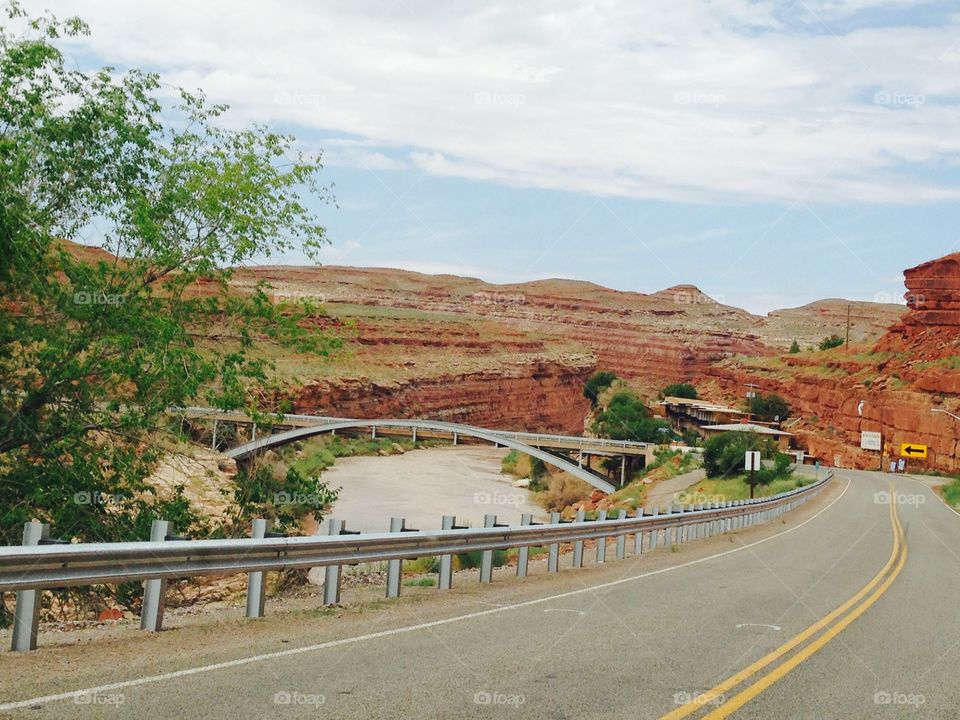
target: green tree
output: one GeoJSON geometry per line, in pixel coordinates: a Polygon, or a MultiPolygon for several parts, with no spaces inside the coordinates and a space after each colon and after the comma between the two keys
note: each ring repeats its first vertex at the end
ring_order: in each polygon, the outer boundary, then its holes
{"type": "Polygon", "coordinates": [[[651,412],[636,395],[628,391],[622,391],[614,394],[607,405],[597,416],[592,429],[598,436],[617,440],[664,443],[671,439],[673,434],[668,423],[662,420],[653,418],[651,412]]]}
{"type": "Polygon", "coordinates": [[[231,267],[295,247],[314,253],[325,240],[325,230],[308,206],[306,196],[328,200],[328,192],[317,184],[320,160],[298,153],[291,138],[260,127],[229,131],[218,124],[224,109],[184,90],[176,107],[162,105],[158,77],[135,70],[120,74],[108,68],[88,74],[72,68],[55,45],[59,38],[88,32],[81,20],[31,19],[14,3],[7,11],[11,26],[0,29],[0,353],[0,543],[19,544],[22,522],[34,518],[53,523],[53,535],[95,541],[144,538],[152,516],[173,519],[179,532],[204,532],[206,528],[180,491],[164,498],[145,480],[164,450],[161,436],[167,408],[201,402],[225,409],[242,409],[269,423],[258,399],[271,393],[270,364],[253,353],[254,347],[271,342],[300,353],[328,354],[337,341],[312,329],[316,307],[274,305],[261,285],[247,295],[230,291],[231,267]],[[62,241],[90,237],[98,249],[70,247],[62,241]]]}
{"type": "Polygon", "coordinates": [[[599,396],[602,391],[611,386],[617,377],[612,371],[598,371],[591,376],[587,381],[583,390],[583,395],[590,400],[592,406],[597,407],[599,400],[599,396]]]}
{"type": "Polygon", "coordinates": [[[774,453],[772,443],[756,433],[731,431],[712,436],[704,442],[703,465],[707,475],[711,478],[722,477],[738,477],[744,474],[745,455],[746,451],[760,451],[763,457],[772,457],[774,453]]]}
{"type": "Polygon", "coordinates": [[[800,346],[797,340],[794,340],[790,347],[789,352],[792,354],[797,354],[801,352],[800,346]]]}
{"type": "Polygon", "coordinates": [[[781,422],[787,419],[791,411],[789,404],[780,396],[775,394],[763,395],[765,394],[757,394],[748,400],[748,405],[749,411],[755,419],[766,422],[781,422]]]}
{"type": "Polygon", "coordinates": [[[690,399],[696,400],[699,396],[695,387],[689,383],[675,383],[667,386],[660,391],[660,398],[671,397],[690,399]]]}
{"type": "Polygon", "coordinates": [[[819,344],[819,349],[822,351],[833,349],[841,346],[845,344],[844,338],[836,334],[834,334],[821,340],[819,344]]]}

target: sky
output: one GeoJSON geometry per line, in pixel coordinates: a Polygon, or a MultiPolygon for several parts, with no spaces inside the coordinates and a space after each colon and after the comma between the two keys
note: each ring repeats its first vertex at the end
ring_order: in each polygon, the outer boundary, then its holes
{"type": "MultiPolygon", "coordinates": [[[[138,67],[159,72],[166,87],[202,88],[211,101],[228,103],[230,124],[261,122],[295,134],[304,150],[324,153],[323,183],[332,184],[337,206],[316,203],[332,244],[321,253],[324,264],[390,267],[473,276],[498,284],[562,276],[625,290],[652,292],[678,284],[694,284],[720,301],[759,313],[830,297],[900,303],[903,269],[960,249],[960,3],[913,0],[702,0],[471,2],[286,0],[282,2],[146,0],[27,1],[28,11],[82,16],[93,34],[63,46],[79,67],[138,67]]],[[[303,264],[307,259],[293,252],[282,261],[303,264]]]]}

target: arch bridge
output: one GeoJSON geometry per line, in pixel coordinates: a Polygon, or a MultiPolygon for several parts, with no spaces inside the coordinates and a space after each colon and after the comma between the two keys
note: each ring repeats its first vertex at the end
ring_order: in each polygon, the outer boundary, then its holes
{"type": "Polygon", "coordinates": [[[657,446],[651,443],[624,441],[576,436],[494,430],[452,422],[412,419],[356,419],[294,414],[281,415],[275,425],[286,426],[292,429],[257,438],[257,425],[246,413],[199,407],[171,408],[171,413],[189,419],[213,420],[214,426],[214,447],[217,443],[217,422],[252,425],[252,440],[225,451],[226,456],[242,461],[259,452],[322,434],[363,429],[369,429],[375,438],[378,429],[386,435],[410,435],[415,443],[420,431],[421,437],[450,438],[456,445],[461,437],[476,439],[522,452],[581,479],[607,494],[617,489],[607,478],[589,468],[592,455],[621,458],[620,486],[624,485],[627,457],[641,457],[650,462],[657,446]],[[562,453],[577,453],[578,462],[566,457],[562,453]],[[587,467],[582,466],[585,458],[587,467]]]}

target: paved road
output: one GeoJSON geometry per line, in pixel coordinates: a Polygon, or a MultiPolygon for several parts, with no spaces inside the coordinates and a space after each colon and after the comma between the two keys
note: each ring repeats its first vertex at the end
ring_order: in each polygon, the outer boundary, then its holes
{"type": "MultiPolygon", "coordinates": [[[[707,476],[703,469],[698,469],[655,484],[650,488],[646,496],[646,506],[651,507],[658,507],[663,508],[676,502],[676,496],[702,480],[707,476]]],[[[690,503],[677,503],[681,505],[690,503]]]]}
{"type": "Polygon", "coordinates": [[[131,632],[87,647],[46,647],[31,655],[0,655],[0,702],[108,684],[89,702],[38,700],[29,708],[7,710],[10,717],[371,718],[634,718],[695,717],[855,719],[866,718],[960,718],[960,690],[955,669],[960,659],[960,636],[956,600],[960,593],[960,519],[918,481],[897,477],[895,514],[884,498],[889,478],[873,473],[839,471],[837,481],[817,500],[792,513],[786,521],[590,569],[518,581],[503,579],[487,587],[464,583],[448,596],[413,595],[375,610],[291,614],[251,624],[236,621],[213,627],[189,627],[146,638],[131,632]],[[704,707],[685,707],[686,701],[719,685],[723,690],[704,707]]]}

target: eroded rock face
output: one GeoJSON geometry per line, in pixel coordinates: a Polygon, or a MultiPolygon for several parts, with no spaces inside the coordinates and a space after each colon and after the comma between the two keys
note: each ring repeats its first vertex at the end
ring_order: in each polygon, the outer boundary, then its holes
{"type": "Polygon", "coordinates": [[[955,253],[938,259],[927,262],[905,271],[905,283],[908,289],[905,298],[911,310],[904,318],[896,333],[910,338],[922,333],[946,331],[956,333],[960,327],[960,253],[955,253]]]}
{"type": "Polygon", "coordinates": [[[581,434],[590,404],[582,394],[583,385],[593,368],[592,364],[582,365],[564,365],[557,363],[539,363],[531,366],[520,365],[509,368],[505,374],[485,372],[435,377],[391,383],[380,383],[362,379],[336,379],[311,381],[299,389],[293,397],[295,412],[364,418],[415,418],[467,423],[482,427],[581,434]]]}

